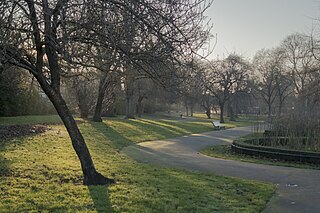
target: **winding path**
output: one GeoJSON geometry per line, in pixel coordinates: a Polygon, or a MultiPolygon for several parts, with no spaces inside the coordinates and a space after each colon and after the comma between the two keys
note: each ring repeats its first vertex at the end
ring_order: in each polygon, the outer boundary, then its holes
{"type": "Polygon", "coordinates": [[[123,151],[124,153],[140,162],[149,163],[169,167],[179,168],[196,171],[221,175],[271,182],[277,184],[276,194],[267,205],[265,212],[273,212],[277,213],[288,212],[292,213],[296,212],[299,213],[310,212],[315,213],[320,212],[320,171],[316,170],[300,169],[285,167],[264,165],[219,159],[202,155],[198,151],[208,146],[225,144],[236,138],[250,133],[251,127],[239,127],[231,129],[219,131],[215,131],[172,139],[144,142],[132,146],[126,147],[123,151]]]}

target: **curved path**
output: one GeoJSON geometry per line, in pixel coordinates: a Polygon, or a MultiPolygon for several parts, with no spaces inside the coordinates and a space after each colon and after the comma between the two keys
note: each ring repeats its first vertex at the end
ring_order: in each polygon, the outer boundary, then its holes
{"type": "Polygon", "coordinates": [[[264,165],[219,159],[206,156],[199,153],[200,150],[208,146],[224,144],[231,141],[237,137],[243,136],[250,133],[251,127],[239,127],[227,130],[215,131],[172,139],[144,142],[132,146],[126,147],[123,151],[124,153],[140,162],[155,164],[168,167],[180,168],[190,170],[242,178],[271,182],[277,184],[276,194],[267,205],[265,212],[274,212],[278,213],[285,212],[296,213],[310,212],[315,213],[320,212],[320,171],[316,170],[300,169],[285,167],[264,165]]]}

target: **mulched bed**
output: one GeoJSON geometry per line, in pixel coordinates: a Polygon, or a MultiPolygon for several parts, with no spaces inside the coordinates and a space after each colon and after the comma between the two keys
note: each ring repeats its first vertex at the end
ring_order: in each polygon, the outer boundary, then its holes
{"type": "Polygon", "coordinates": [[[0,126],[0,142],[3,141],[16,137],[28,136],[29,135],[38,134],[46,132],[49,128],[48,126],[40,124],[35,124],[37,125],[16,125],[4,126],[0,126]]]}

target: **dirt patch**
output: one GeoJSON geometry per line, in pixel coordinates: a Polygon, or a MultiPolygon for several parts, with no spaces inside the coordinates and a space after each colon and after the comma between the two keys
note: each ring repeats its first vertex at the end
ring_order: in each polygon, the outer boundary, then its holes
{"type": "Polygon", "coordinates": [[[0,141],[2,141],[16,137],[20,137],[30,135],[43,133],[50,129],[49,128],[49,127],[45,125],[35,124],[37,125],[16,125],[4,126],[0,126],[0,141]]]}

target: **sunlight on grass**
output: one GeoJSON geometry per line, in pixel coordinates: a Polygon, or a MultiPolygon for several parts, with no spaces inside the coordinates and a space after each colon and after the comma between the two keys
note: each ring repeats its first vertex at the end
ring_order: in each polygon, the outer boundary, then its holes
{"type": "MultiPolygon", "coordinates": [[[[123,147],[144,140],[175,136],[192,132],[192,124],[158,120],[129,120],[111,119],[100,123],[86,122],[79,125],[88,145],[97,169],[103,174],[116,179],[116,184],[107,187],[103,186],[96,186],[88,187],[81,185],[82,177],[79,162],[66,132],[63,126],[51,126],[49,131],[45,133],[28,137],[16,138],[6,142],[0,142],[0,212],[122,212],[240,212],[261,212],[274,191],[274,186],[270,184],[185,171],[173,169],[169,169],[137,163],[118,151],[123,147]],[[177,129],[181,129],[180,133],[177,129]]],[[[201,129],[206,131],[210,128],[209,124],[201,129]]],[[[197,131],[201,130],[200,126],[197,131]]]]}
{"type": "MultiPolygon", "coordinates": [[[[104,124],[115,132],[127,139],[127,140],[135,143],[145,141],[162,139],[175,137],[214,130],[212,124],[207,121],[197,121],[199,122],[191,121],[182,122],[175,120],[161,120],[147,119],[130,119],[129,120],[113,119],[104,120],[104,124]]],[[[124,143],[125,146],[128,143],[124,143]]]]}

